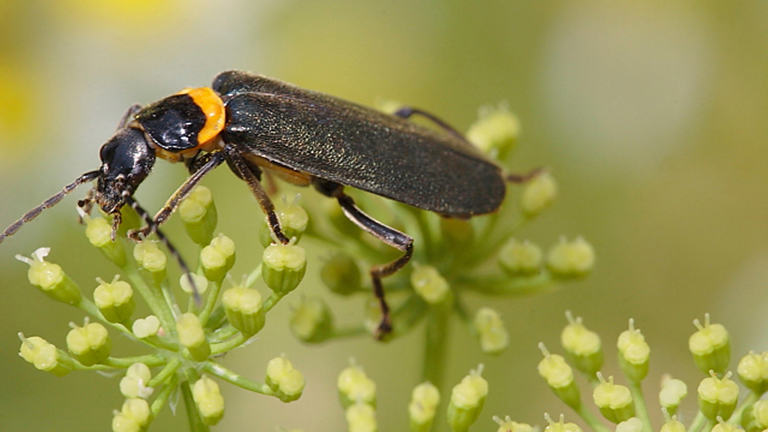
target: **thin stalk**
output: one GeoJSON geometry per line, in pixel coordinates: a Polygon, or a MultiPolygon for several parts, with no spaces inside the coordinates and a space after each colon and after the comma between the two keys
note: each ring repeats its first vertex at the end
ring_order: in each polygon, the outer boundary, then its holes
{"type": "Polygon", "coordinates": [[[448,336],[448,327],[451,308],[447,305],[438,305],[440,306],[431,307],[428,313],[425,335],[426,340],[423,363],[423,378],[441,389],[445,367],[445,358],[446,344],[448,336]]]}
{"type": "Polygon", "coordinates": [[[691,424],[687,430],[689,431],[687,432],[698,432],[708,421],[708,420],[703,414],[701,411],[699,411],[691,424]]]}
{"type": "Polygon", "coordinates": [[[175,358],[167,364],[160,372],[150,379],[150,380],[147,384],[148,387],[155,387],[161,383],[166,381],[171,375],[175,374],[181,364],[181,360],[175,358]]]}
{"type": "Polygon", "coordinates": [[[198,374],[191,369],[187,369],[186,374],[187,378],[188,379],[181,383],[181,389],[188,420],[191,432],[209,432],[209,427],[202,421],[196,404],[193,397],[190,383],[197,380],[198,374]]]}
{"type": "Polygon", "coordinates": [[[149,367],[163,365],[166,360],[161,356],[154,354],[149,354],[147,355],[128,357],[110,357],[105,360],[103,364],[114,367],[121,368],[127,368],[136,363],[143,363],[149,367]]]}
{"type": "Polygon", "coordinates": [[[215,376],[240,387],[247,390],[266,395],[276,396],[270,387],[263,383],[259,383],[248,379],[240,375],[235,372],[224,367],[217,363],[210,361],[203,363],[203,369],[215,376]]]}
{"type": "Polygon", "coordinates": [[[653,430],[647,410],[640,382],[631,381],[629,386],[635,406],[636,415],[641,421],[643,425],[643,432],[652,432],[653,430]]]}
{"type": "Polygon", "coordinates": [[[211,348],[211,354],[214,355],[224,353],[236,348],[246,342],[248,338],[241,333],[237,333],[234,337],[225,341],[218,343],[214,343],[210,344],[211,348]]]}
{"type": "Polygon", "coordinates": [[[750,392],[733,413],[728,422],[730,424],[740,424],[741,422],[744,410],[753,405],[761,396],[760,394],[750,391],[750,392]]]}
{"type": "Polygon", "coordinates": [[[575,409],[575,412],[596,432],[610,432],[610,429],[601,422],[598,419],[591,411],[585,409],[584,405],[579,405],[578,409],[575,409]]]}
{"type": "MultiPolygon", "coordinates": [[[[199,316],[200,321],[202,326],[205,327],[206,324],[213,311],[220,293],[221,288],[222,284],[218,282],[209,282],[209,294],[207,297],[205,305],[202,311],[199,316]]],[[[260,270],[260,265],[258,269],[260,270]]]]}
{"type": "Polygon", "coordinates": [[[539,293],[555,284],[552,276],[547,270],[543,270],[532,276],[521,276],[513,278],[503,274],[485,275],[474,275],[461,276],[456,279],[455,286],[464,288],[487,295],[516,295],[520,296],[535,293],[539,293]]]}
{"type": "Polygon", "coordinates": [[[173,391],[176,387],[176,380],[174,379],[165,384],[154,400],[151,405],[151,409],[153,418],[157,417],[164,407],[173,391]]]}

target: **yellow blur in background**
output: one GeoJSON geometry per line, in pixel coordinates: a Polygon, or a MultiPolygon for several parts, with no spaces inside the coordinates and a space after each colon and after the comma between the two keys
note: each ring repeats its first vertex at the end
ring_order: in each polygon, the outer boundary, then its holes
{"type": "MultiPolygon", "coordinates": [[[[477,429],[493,430],[491,415],[509,415],[520,421],[542,424],[542,413],[566,411],[536,374],[539,340],[556,347],[566,308],[574,311],[603,336],[609,365],[615,365],[614,340],[632,316],[653,348],[648,393],[653,394],[663,371],[694,382],[697,375],[686,348],[692,319],[708,312],[731,330],[734,355],[768,348],[765,311],[768,306],[768,122],[768,3],[763,1],[640,2],[566,1],[332,1],[118,1],[72,0],[54,2],[3,0],[0,7],[0,225],[5,225],[79,175],[98,166],[98,151],[130,104],[151,102],[185,87],[208,85],[217,72],[229,69],[250,70],[368,105],[385,98],[428,109],[465,131],[481,106],[503,101],[519,116],[523,132],[511,170],[520,172],[541,165],[549,167],[561,186],[557,203],[523,234],[548,245],[562,235],[584,235],[595,247],[599,261],[591,277],[552,293],[497,303],[510,332],[511,348],[498,358],[482,355],[474,338],[454,322],[446,378],[454,383],[481,362],[491,389],[477,429]]],[[[46,299],[27,285],[25,266],[12,258],[49,245],[54,259],[85,288],[96,276],[91,263],[102,259],[87,243],[76,221],[72,196],[0,246],[0,430],[105,430],[122,399],[115,379],[84,373],[58,378],[37,371],[17,357],[17,331],[43,336],[61,346],[69,321],[82,322],[81,314],[46,299]]],[[[278,309],[258,341],[223,360],[234,369],[259,377],[266,361],[284,352],[307,378],[305,395],[290,405],[224,385],[227,413],[218,430],[275,430],[279,426],[317,431],[337,431],[346,428],[335,390],[335,376],[353,356],[377,382],[380,430],[403,430],[407,423],[406,399],[419,380],[422,344],[419,333],[387,345],[366,338],[304,347],[288,333],[289,301],[278,309]]],[[[240,265],[258,261],[261,251],[255,229],[263,216],[246,187],[223,168],[206,180],[220,206],[220,229],[237,240],[240,265]]],[[[184,167],[160,162],[138,193],[146,207],[156,209],[184,178],[184,167]]],[[[359,315],[362,305],[329,297],[317,278],[323,252],[310,247],[309,275],[298,291],[325,296],[338,310],[359,315]]],[[[153,430],[184,430],[185,418],[165,411],[152,426],[153,430]]],[[[173,220],[167,228],[171,237],[183,237],[180,224],[173,220]]],[[[130,353],[128,344],[120,340],[115,349],[130,353]]],[[[318,197],[307,190],[305,200],[318,197]]]]}

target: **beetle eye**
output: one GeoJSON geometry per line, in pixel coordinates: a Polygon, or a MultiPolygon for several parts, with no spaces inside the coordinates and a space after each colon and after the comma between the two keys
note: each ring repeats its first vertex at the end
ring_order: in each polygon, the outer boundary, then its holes
{"type": "Polygon", "coordinates": [[[100,158],[102,162],[107,162],[113,160],[115,150],[118,144],[115,140],[110,140],[101,147],[100,152],[100,158]]]}

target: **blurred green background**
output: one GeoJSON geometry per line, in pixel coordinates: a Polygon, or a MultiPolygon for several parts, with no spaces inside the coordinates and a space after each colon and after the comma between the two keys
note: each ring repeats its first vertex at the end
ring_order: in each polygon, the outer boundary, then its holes
{"type": "MultiPolygon", "coordinates": [[[[450,1],[324,2],[312,1],[2,0],[0,12],[0,224],[7,224],[76,176],[97,166],[99,149],[129,104],[150,102],[187,86],[206,86],[218,71],[235,68],[253,71],[369,105],[383,97],[429,109],[463,130],[474,120],[479,106],[505,101],[522,121],[523,133],[512,171],[547,165],[559,181],[561,194],[554,207],[523,232],[523,236],[549,246],[561,235],[584,235],[595,247],[599,258],[593,276],[548,295],[498,302],[514,343],[501,357],[483,356],[468,333],[454,322],[447,378],[453,384],[478,363],[485,363],[491,391],[476,430],[494,430],[490,416],[508,414],[521,421],[542,424],[542,413],[566,411],[536,375],[539,340],[557,351],[564,310],[571,309],[604,337],[609,372],[616,372],[613,344],[632,316],[653,348],[648,400],[652,400],[661,373],[669,372],[694,384],[699,379],[686,348],[692,319],[708,311],[731,330],[735,355],[768,348],[768,64],[768,1],[605,2],[601,1],[450,1]]],[[[81,372],[58,378],[37,371],[17,357],[17,331],[42,336],[63,347],[68,321],[81,321],[81,314],[45,298],[26,283],[26,267],[12,258],[44,245],[54,248],[51,257],[85,288],[95,285],[94,263],[104,262],[81,234],[70,198],[0,246],[0,430],[105,431],[122,400],[115,379],[81,372]]],[[[404,430],[407,400],[420,375],[421,333],[384,346],[366,338],[312,347],[302,346],[288,332],[289,301],[281,305],[255,343],[230,355],[224,362],[243,373],[261,379],[267,359],[285,352],[309,382],[303,397],[292,405],[223,385],[227,413],[218,430],[276,430],[280,426],[335,432],[345,428],[335,389],[336,375],[353,356],[378,383],[380,430],[404,430]]],[[[247,190],[224,168],[205,180],[217,197],[222,230],[238,241],[239,268],[245,269],[261,255],[254,230],[262,215],[247,190]]],[[[138,194],[146,207],[157,208],[184,177],[184,168],[160,162],[138,194]]],[[[320,260],[311,260],[302,292],[326,294],[316,278],[320,260]]],[[[186,419],[164,412],[152,430],[183,429],[186,419]]],[[[326,296],[342,314],[360,315],[360,304],[326,296]]],[[[167,227],[172,237],[184,237],[177,220],[167,227]]],[[[135,348],[121,341],[115,349],[128,355],[135,348]]],[[[692,404],[681,412],[690,419],[692,404]]]]}

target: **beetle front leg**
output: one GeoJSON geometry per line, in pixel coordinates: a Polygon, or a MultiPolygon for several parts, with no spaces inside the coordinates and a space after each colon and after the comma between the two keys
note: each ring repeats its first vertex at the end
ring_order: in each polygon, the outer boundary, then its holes
{"type": "Polygon", "coordinates": [[[142,106],[138,104],[134,104],[125,112],[118,124],[117,129],[118,130],[122,129],[130,122],[132,118],[136,113],[142,109],[142,106]]]}

